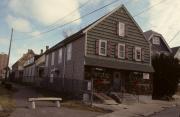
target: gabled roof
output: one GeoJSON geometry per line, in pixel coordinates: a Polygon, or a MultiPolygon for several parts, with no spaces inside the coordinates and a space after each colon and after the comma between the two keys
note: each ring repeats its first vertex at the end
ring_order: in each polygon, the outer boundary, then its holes
{"type": "Polygon", "coordinates": [[[168,44],[167,43],[162,35],[162,34],[159,33],[152,30],[151,30],[144,32],[144,35],[149,42],[151,40],[153,36],[157,36],[161,37],[162,40],[168,49],[170,53],[171,52],[172,54],[172,51],[168,44]]]}
{"type": "Polygon", "coordinates": [[[171,48],[172,50],[173,55],[177,55],[176,54],[180,48],[180,46],[175,47],[171,48]]]}
{"type": "MultiPolygon", "coordinates": [[[[67,44],[72,41],[77,39],[82,36],[88,31],[94,27],[109,16],[121,8],[123,8],[133,21],[138,28],[142,33],[143,35],[143,32],[139,25],[138,25],[134,19],[130,14],[124,5],[120,5],[120,6],[116,8],[110,12],[100,18],[94,22],[82,29],[74,34],[73,34],[70,36],[66,38],[62,41],[58,43],[54,46],[50,48],[50,49],[45,52],[46,53],[52,52],[53,51],[59,48],[59,47],[63,47],[62,46],[67,44]]],[[[147,42],[149,44],[150,44],[148,40],[147,42]]]]}

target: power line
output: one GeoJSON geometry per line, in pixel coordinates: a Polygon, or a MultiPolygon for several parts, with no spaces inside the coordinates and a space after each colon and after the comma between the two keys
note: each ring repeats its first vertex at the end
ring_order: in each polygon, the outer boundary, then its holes
{"type": "Polygon", "coordinates": [[[142,14],[147,11],[160,4],[168,0],[161,0],[161,1],[153,5],[142,11],[133,16],[134,17],[136,17],[142,14]]]}
{"type": "Polygon", "coordinates": [[[52,31],[63,27],[72,23],[81,19],[94,13],[100,10],[105,8],[106,7],[111,5],[117,2],[118,1],[120,0],[116,0],[108,4],[93,11],[82,16],[71,21],[59,26],[57,26],[49,30],[45,31],[42,32],[36,35],[26,39],[31,39],[42,35],[48,33],[52,31]]]}
{"type": "Polygon", "coordinates": [[[169,44],[179,35],[180,31],[180,29],[173,37],[169,42],[169,44]]]}
{"type": "MultiPolygon", "coordinates": [[[[41,30],[46,30],[51,27],[53,27],[61,21],[65,19],[67,17],[71,15],[78,10],[79,10],[88,4],[91,0],[87,0],[86,2],[81,5],[81,6],[74,10],[69,13],[61,18],[57,20],[53,23],[45,27],[43,27],[47,29],[43,29],[41,30]]],[[[16,31],[15,29],[16,32],[23,33],[34,33],[34,31],[26,32],[16,31]]]]}
{"type": "MultiPolygon", "coordinates": [[[[42,35],[50,32],[57,29],[61,28],[74,22],[81,19],[94,13],[102,9],[115,3],[120,0],[116,0],[108,4],[93,11],[82,16],[71,21],[59,26],[57,26],[49,30],[41,32],[38,34],[29,38],[26,39],[30,39],[41,36],[42,35]]],[[[165,1],[167,0],[162,0],[156,4],[153,5],[148,8],[133,16],[134,17],[136,17],[147,11],[156,6],[165,1]]]]}

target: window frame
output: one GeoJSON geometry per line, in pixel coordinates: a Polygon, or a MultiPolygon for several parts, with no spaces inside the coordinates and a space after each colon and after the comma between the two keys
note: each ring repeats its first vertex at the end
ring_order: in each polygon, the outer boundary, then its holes
{"type": "Polygon", "coordinates": [[[123,37],[125,36],[125,27],[126,27],[125,23],[121,22],[118,22],[118,36],[123,37]],[[122,26],[123,25],[123,33],[122,30],[120,29],[122,29],[121,25],[122,26]]]}
{"type": "Polygon", "coordinates": [[[62,53],[62,49],[61,47],[58,51],[58,62],[59,64],[62,63],[63,54],[62,53]]]}
{"type": "Polygon", "coordinates": [[[125,44],[121,43],[118,43],[118,58],[122,59],[126,59],[125,58],[126,53],[125,44]],[[123,56],[124,57],[120,56],[121,55],[120,52],[120,48],[122,45],[124,50],[123,52],[123,56]]]}
{"type": "Polygon", "coordinates": [[[142,48],[140,47],[135,47],[135,60],[138,61],[142,61],[142,48]],[[137,51],[140,50],[140,58],[136,57],[138,56],[137,51]]]}
{"type": "Polygon", "coordinates": [[[55,53],[56,52],[52,52],[51,59],[51,66],[53,66],[54,65],[55,53]]]}
{"type": "Polygon", "coordinates": [[[160,45],[160,37],[157,37],[157,36],[153,37],[152,42],[153,44],[155,44],[155,45],[160,45]],[[157,41],[158,38],[158,41],[157,41]],[[157,43],[158,42],[158,43],[157,43]]]}
{"type": "Polygon", "coordinates": [[[47,54],[46,57],[46,65],[45,63],[46,67],[48,67],[49,59],[49,54],[47,54]]]}
{"type": "Polygon", "coordinates": [[[66,53],[67,55],[66,58],[67,56],[66,60],[68,61],[72,59],[72,43],[68,43],[70,44],[67,44],[67,50],[66,53]]]}
{"type": "Polygon", "coordinates": [[[99,40],[99,55],[103,56],[107,56],[107,40],[99,40]],[[102,46],[101,46],[104,41],[105,45],[105,53],[103,53],[101,52],[102,46]]]}

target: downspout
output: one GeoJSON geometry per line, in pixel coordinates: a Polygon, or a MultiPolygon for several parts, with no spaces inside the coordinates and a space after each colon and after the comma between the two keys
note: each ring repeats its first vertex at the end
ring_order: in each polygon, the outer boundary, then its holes
{"type": "Polygon", "coordinates": [[[64,90],[64,82],[65,76],[66,64],[65,59],[66,59],[65,55],[66,57],[66,45],[64,48],[64,52],[63,56],[64,54],[63,62],[64,66],[63,64],[63,83],[62,81],[63,85],[62,83],[63,87],[63,92],[64,90]]]}

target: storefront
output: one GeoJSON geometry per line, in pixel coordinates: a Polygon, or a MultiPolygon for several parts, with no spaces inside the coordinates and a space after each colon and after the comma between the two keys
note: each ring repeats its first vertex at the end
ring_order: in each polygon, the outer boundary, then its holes
{"type": "Polygon", "coordinates": [[[98,67],[86,66],[85,69],[85,79],[88,80],[94,79],[93,80],[94,91],[97,92],[109,93],[110,92],[120,92],[138,94],[147,94],[151,92],[151,78],[147,75],[149,75],[148,73],[136,72],[124,70],[111,69],[107,68],[98,67]]]}

